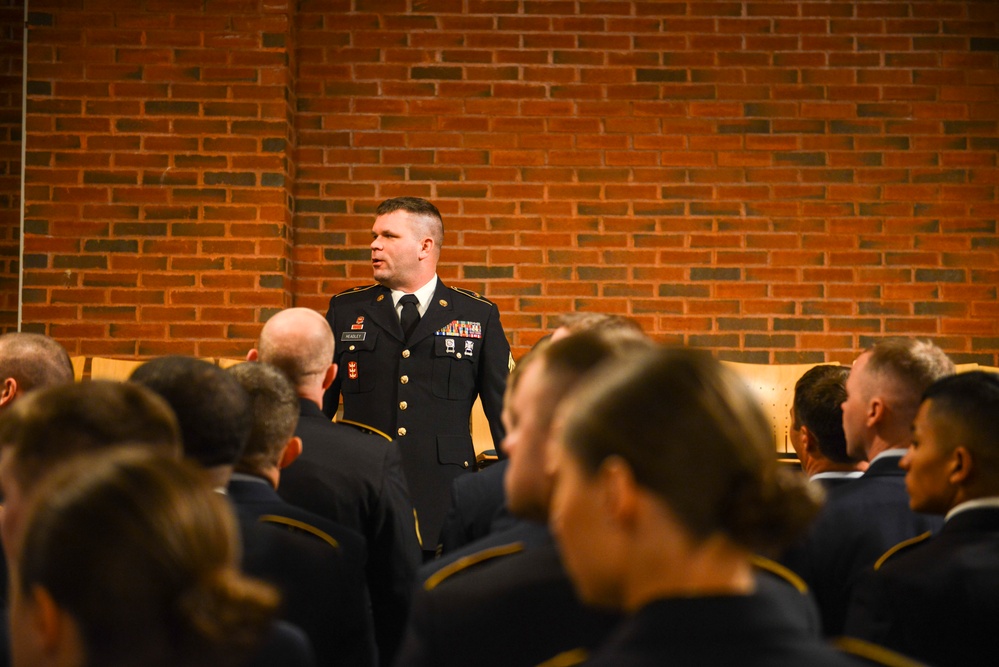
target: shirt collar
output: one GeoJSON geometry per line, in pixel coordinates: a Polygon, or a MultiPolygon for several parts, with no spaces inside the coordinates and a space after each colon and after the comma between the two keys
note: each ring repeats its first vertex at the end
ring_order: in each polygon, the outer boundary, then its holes
{"type": "Polygon", "coordinates": [[[982,508],[999,508],[999,496],[993,497],[979,498],[963,502],[952,508],[945,516],[945,522],[950,520],[954,516],[965,511],[982,508]]]}
{"type": "MultiPolygon", "coordinates": [[[[418,309],[421,317],[426,313],[436,289],[438,279],[436,273],[428,283],[418,289],[413,293],[419,301],[418,309]]],[[[391,295],[394,307],[398,310],[400,298],[408,293],[400,290],[391,290],[391,295]]]]}
{"type": "Polygon", "coordinates": [[[828,471],[817,473],[808,478],[809,480],[826,479],[852,479],[861,477],[864,473],[861,471],[828,471]]]}
{"type": "Polygon", "coordinates": [[[906,448],[894,448],[883,451],[868,462],[872,465],[877,461],[881,459],[892,458],[901,459],[905,454],[907,450],[906,448]]]}

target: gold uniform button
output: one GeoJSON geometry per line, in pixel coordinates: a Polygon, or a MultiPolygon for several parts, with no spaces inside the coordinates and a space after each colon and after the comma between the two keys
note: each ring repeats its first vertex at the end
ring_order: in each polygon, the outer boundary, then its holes
{"type": "Polygon", "coordinates": [[[402,351],[402,357],[406,359],[407,359],[411,356],[411,352],[407,349],[402,351]]]}
{"type": "Polygon", "coordinates": [[[403,384],[408,384],[409,380],[408,375],[405,375],[401,376],[400,381],[403,384]]]}
{"type": "Polygon", "coordinates": [[[349,348],[350,351],[353,351],[357,348],[353,345],[350,345],[349,348]]]}
{"type": "Polygon", "coordinates": [[[406,410],[408,407],[408,403],[405,401],[399,402],[399,406],[400,410],[406,410]]]}
{"type": "Polygon", "coordinates": [[[456,355],[455,355],[457,359],[461,359],[462,357],[462,353],[456,353],[456,355]]]}
{"type": "Polygon", "coordinates": [[[468,462],[466,461],[463,462],[463,467],[466,468],[470,467],[469,466],[468,462]]]}
{"type": "Polygon", "coordinates": [[[406,428],[404,427],[400,427],[397,432],[399,436],[405,436],[407,432],[406,428]]]}

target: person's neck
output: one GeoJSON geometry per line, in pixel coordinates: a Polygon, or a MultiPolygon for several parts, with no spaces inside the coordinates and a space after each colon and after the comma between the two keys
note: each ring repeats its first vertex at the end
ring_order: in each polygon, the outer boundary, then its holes
{"type": "Polygon", "coordinates": [[[314,386],[300,387],[296,390],[300,398],[310,401],[322,409],[325,390],[322,386],[318,384],[314,386]]]}
{"type": "Polygon", "coordinates": [[[747,551],[721,535],[711,537],[689,550],[671,550],[671,554],[638,549],[626,579],[622,598],[624,609],[632,613],[654,600],[666,598],[724,595],[746,595],[752,593],[755,587],[752,570],[747,551]]]}
{"type": "Polygon", "coordinates": [[[412,279],[403,284],[391,285],[382,284],[387,287],[391,290],[402,292],[406,294],[414,294],[425,286],[434,279],[436,275],[435,269],[427,275],[423,275],[412,279]]]}
{"type": "Polygon", "coordinates": [[[828,472],[862,472],[866,470],[868,466],[868,462],[844,463],[838,463],[826,458],[808,457],[805,463],[804,470],[807,476],[811,477],[817,474],[828,472]]]}

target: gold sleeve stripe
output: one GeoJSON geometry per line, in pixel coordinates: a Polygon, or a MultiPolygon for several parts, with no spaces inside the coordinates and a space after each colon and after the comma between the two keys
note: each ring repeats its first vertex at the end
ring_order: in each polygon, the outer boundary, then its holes
{"type": "Polygon", "coordinates": [[[524,550],[523,542],[516,542],[511,544],[490,548],[464,557],[442,568],[429,577],[424,583],[423,588],[428,591],[432,590],[449,577],[473,566],[492,559],[520,552],[524,550]]]}
{"type": "Polygon", "coordinates": [[[313,535],[321,539],[337,549],[341,548],[336,539],[324,531],[304,522],[286,517],[274,515],[263,515],[259,517],[259,522],[278,524],[298,529],[313,535]]]}
{"type": "Polygon", "coordinates": [[[751,557],[751,562],[754,567],[767,571],[777,576],[791,584],[795,588],[803,595],[808,593],[809,589],[805,581],[793,571],[779,563],[765,557],[753,554],[751,557]]]}
{"type": "Polygon", "coordinates": [[[584,648],[578,648],[563,652],[539,664],[535,667],[571,667],[584,663],[589,657],[589,652],[584,648]]]}
{"type": "Polygon", "coordinates": [[[926,540],[930,538],[932,533],[928,531],[920,535],[901,542],[892,547],[887,551],[874,563],[874,571],[878,571],[887,560],[900,551],[910,546],[926,540]]]}
{"type": "Polygon", "coordinates": [[[922,664],[881,646],[851,637],[840,637],[833,640],[833,644],[842,652],[882,665],[890,667],[926,667],[922,664]]]}

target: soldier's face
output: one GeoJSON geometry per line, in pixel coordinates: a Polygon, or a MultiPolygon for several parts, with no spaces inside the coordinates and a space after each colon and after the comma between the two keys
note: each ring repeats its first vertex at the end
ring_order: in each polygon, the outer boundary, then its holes
{"type": "Polygon", "coordinates": [[[400,289],[406,291],[415,291],[423,284],[413,285],[413,280],[418,280],[421,274],[421,261],[425,261],[428,256],[425,239],[420,236],[421,227],[413,223],[408,212],[403,210],[397,210],[385,215],[377,217],[372,229],[371,256],[374,280],[391,289],[400,289]]]}
{"type": "Polygon", "coordinates": [[[867,435],[869,430],[867,423],[869,408],[869,395],[867,363],[870,353],[866,352],[856,359],[845,384],[847,399],[841,404],[842,412],[843,427],[847,445],[847,453],[856,460],[867,460],[867,435]]]}
{"type": "Polygon", "coordinates": [[[508,508],[514,515],[539,520],[546,519],[551,486],[550,480],[544,471],[550,422],[550,407],[545,395],[545,382],[543,376],[543,363],[535,361],[525,368],[504,409],[503,418],[506,434],[502,446],[510,461],[504,479],[508,508]]]}
{"type": "Polygon", "coordinates": [[[955,464],[953,442],[950,447],[944,440],[947,436],[954,437],[954,429],[941,428],[941,424],[932,415],[932,399],[922,402],[914,422],[912,440],[908,450],[901,460],[899,464],[906,472],[905,482],[910,499],[910,507],[913,511],[937,514],[945,514],[954,503],[957,487],[951,484],[949,480],[955,464]]]}

